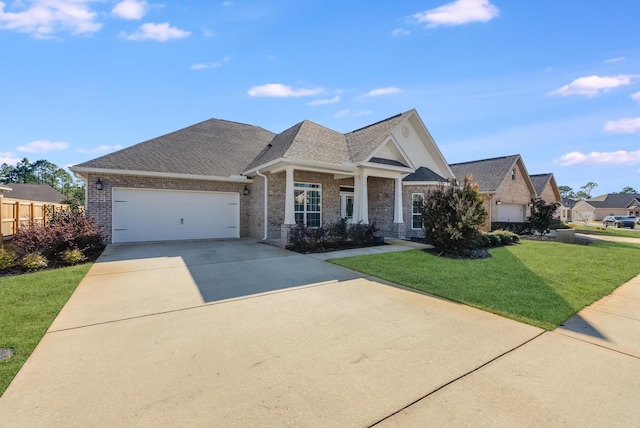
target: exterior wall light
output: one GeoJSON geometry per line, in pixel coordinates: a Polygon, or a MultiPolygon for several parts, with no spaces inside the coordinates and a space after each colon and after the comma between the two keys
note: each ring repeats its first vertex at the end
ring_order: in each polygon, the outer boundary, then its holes
{"type": "Polygon", "coordinates": [[[243,190],[242,189],[242,194],[246,196],[246,194],[247,196],[250,192],[246,185],[245,186],[243,190]]]}
{"type": "Polygon", "coordinates": [[[103,184],[100,178],[98,178],[98,179],[95,183],[96,189],[99,190],[103,190],[103,184]]]}
{"type": "Polygon", "coordinates": [[[501,205],[501,201],[500,200],[496,200],[496,205],[501,205]]]}

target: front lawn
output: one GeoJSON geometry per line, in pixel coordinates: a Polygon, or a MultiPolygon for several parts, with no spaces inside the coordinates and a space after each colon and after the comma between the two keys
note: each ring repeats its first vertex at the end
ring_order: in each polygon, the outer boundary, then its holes
{"type": "Polygon", "coordinates": [[[31,354],[51,324],[89,269],[93,263],[89,263],[81,265],[20,275],[0,277],[0,301],[2,305],[0,309],[0,348],[10,348],[14,350],[14,356],[7,359],[0,360],[0,395],[2,395],[24,363],[31,354]]]}
{"type": "Polygon", "coordinates": [[[330,260],[331,262],[399,284],[549,330],[554,329],[579,310],[610,293],[618,287],[640,273],[640,245],[608,242],[595,242],[590,245],[576,245],[539,241],[522,241],[516,245],[491,249],[491,257],[483,259],[453,259],[442,257],[420,250],[380,254],[330,260]]]}

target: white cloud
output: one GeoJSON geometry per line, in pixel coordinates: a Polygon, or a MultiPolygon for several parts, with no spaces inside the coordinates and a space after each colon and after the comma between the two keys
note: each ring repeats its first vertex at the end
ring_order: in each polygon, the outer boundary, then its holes
{"type": "Polygon", "coordinates": [[[320,94],[325,91],[321,88],[302,88],[294,89],[289,86],[278,84],[267,84],[259,86],[255,86],[248,90],[248,94],[253,97],[292,97],[311,96],[320,94]]]}
{"type": "Polygon", "coordinates": [[[373,97],[397,93],[401,92],[401,89],[394,87],[385,87],[387,88],[382,88],[374,89],[362,96],[373,97]]]}
{"type": "Polygon", "coordinates": [[[634,78],[639,77],[635,75],[599,76],[593,76],[581,77],[568,84],[548,93],[548,95],[557,95],[566,96],[575,94],[590,97],[598,96],[601,92],[605,92],[613,88],[630,84],[634,78]]]}
{"type": "Polygon", "coordinates": [[[338,103],[340,100],[340,96],[337,95],[332,98],[326,99],[320,99],[309,102],[307,104],[311,106],[325,105],[329,104],[338,103]]]}
{"type": "Polygon", "coordinates": [[[147,9],[147,5],[146,1],[132,0],[123,0],[115,5],[112,10],[112,14],[118,17],[123,19],[134,20],[140,20],[146,13],[147,9]]]}
{"type": "Polygon", "coordinates": [[[587,154],[585,154],[578,152],[571,152],[552,162],[565,166],[581,165],[627,165],[640,163],[640,150],[636,151],[594,152],[587,154]]]}
{"type": "Polygon", "coordinates": [[[95,21],[98,14],[87,5],[93,0],[24,0],[22,1],[14,1],[9,7],[9,11],[5,11],[6,3],[0,1],[0,29],[13,30],[31,35],[37,38],[54,38],[53,34],[58,32],[67,31],[73,34],[88,34],[98,32],[103,25],[95,21]]]}
{"type": "Polygon", "coordinates": [[[640,131],[640,117],[636,118],[624,118],[619,120],[611,121],[606,122],[604,127],[605,131],[617,133],[632,133],[640,131]]]}
{"type": "Polygon", "coordinates": [[[231,61],[231,57],[230,56],[226,56],[222,58],[222,60],[206,63],[200,63],[194,64],[190,67],[193,71],[194,70],[213,69],[221,67],[222,65],[231,61]]]}
{"type": "Polygon", "coordinates": [[[402,28],[397,28],[392,31],[391,35],[395,37],[396,36],[408,36],[410,33],[410,31],[402,28]]]}
{"type": "Polygon", "coordinates": [[[171,27],[168,23],[153,24],[155,23],[146,23],[141,25],[139,30],[132,34],[121,33],[120,36],[125,39],[137,41],[142,40],[152,40],[161,42],[165,42],[174,39],[178,39],[188,37],[192,32],[181,30],[175,27],[171,27]]]}
{"type": "Polygon", "coordinates": [[[613,58],[605,60],[604,63],[614,63],[626,60],[626,57],[615,57],[617,58],[613,58]]]}
{"type": "Polygon", "coordinates": [[[499,15],[500,11],[496,6],[491,4],[489,0],[457,0],[439,7],[421,12],[413,15],[413,19],[419,23],[426,23],[428,28],[440,26],[447,26],[460,25],[475,22],[487,22],[499,15]]]}
{"type": "Polygon", "coordinates": [[[5,163],[9,165],[14,165],[21,160],[21,158],[17,158],[12,152],[0,152],[0,164],[4,164],[5,163]]]}
{"type": "Polygon", "coordinates": [[[88,154],[96,154],[107,153],[122,149],[122,146],[118,145],[111,146],[107,145],[102,145],[90,150],[84,149],[77,149],[78,152],[88,154]]]}
{"type": "Polygon", "coordinates": [[[30,143],[26,145],[17,147],[17,150],[21,152],[34,153],[42,153],[51,151],[56,150],[66,150],[70,145],[66,142],[55,142],[47,140],[39,140],[30,143]]]}
{"type": "Polygon", "coordinates": [[[636,101],[640,102],[640,91],[638,92],[637,92],[631,95],[631,98],[636,101]]]}

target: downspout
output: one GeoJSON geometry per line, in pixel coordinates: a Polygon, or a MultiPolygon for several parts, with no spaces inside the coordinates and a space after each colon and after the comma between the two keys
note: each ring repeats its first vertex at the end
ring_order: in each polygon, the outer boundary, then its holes
{"type": "Polygon", "coordinates": [[[264,179],[264,235],[263,240],[267,240],[268,236],[268,227],[267,223],[268,217],[268,205],[267,207],[268,199],[268,188],[267,183],[268,185],[267,177],[259,172],[259,170],[256,170],[256,174],[264,179]]]}

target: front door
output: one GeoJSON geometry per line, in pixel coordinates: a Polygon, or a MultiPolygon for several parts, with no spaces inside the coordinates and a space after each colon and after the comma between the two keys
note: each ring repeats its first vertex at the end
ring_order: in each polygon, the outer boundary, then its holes
{"type": "Polygon", "coordinates": [[[347,218],[347,222],[351,223],[353,218],[354,198],[354,191],[340,191],[340,218],[347,218]]]}

